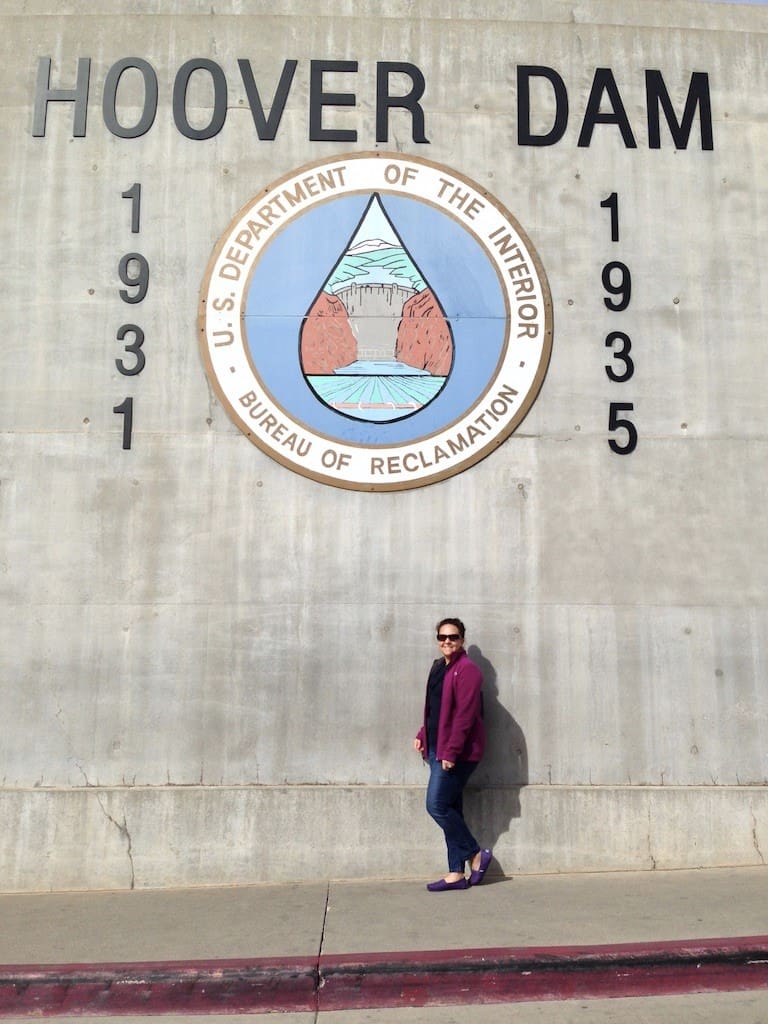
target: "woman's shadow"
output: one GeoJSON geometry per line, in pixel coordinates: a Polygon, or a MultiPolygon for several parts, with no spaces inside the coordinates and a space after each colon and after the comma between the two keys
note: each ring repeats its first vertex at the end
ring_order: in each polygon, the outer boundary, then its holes
{"type": "Polygon", "coordinates": [[[521,817],[520,791],[528,782],[528,758],[526,742],[522,729],[509,711],[500,703],[496,670],[476,645],[468,647],[468,654],[481,670],[483,675],[484,716],[486,728],[486,746],[483,759],[473,775],[466,792],[466,815],[471,828],[476,827],[483,837],[484,845],[494,848],[502,835],[509,831],[513,819],[521,817]]]}

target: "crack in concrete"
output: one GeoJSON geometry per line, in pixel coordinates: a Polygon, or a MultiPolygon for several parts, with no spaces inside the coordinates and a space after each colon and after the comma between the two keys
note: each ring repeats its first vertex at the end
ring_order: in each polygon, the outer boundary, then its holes
{"type": "Polygon", "coordinates": [[[318,1024],[320,1011],[320,991],[325,985],[325,979],[321,967],[321,962],[324,952],[323,948],[330,901],[331,882],[327,883],[325,902],[320,936],[318,950],[315,981],[315,1013],[313,1024],[318,1024]]]}
{"type": "Polygon", "coordinates": [[[751,810],[752,822],[752,836],[753,844],[762,864],[766,863],[760,848],[757,832],[757,819],[753,810],[751,810]]]}
{"type": "Polygon", "coordinates": [[[651,869],[656,871],[657,863],[652,851],[652,811],[650,805],[648,807],[648,831],[647,838],[648,854],[651,864],[651,869]]]}
{"type": "Polygon", "coordinates": [[[125,840],[127,844],[127,855],[129,860],[131,876],[130,879],[130,888],[132,891],[135,887],[135,874],[134,863],[132,853],[132,839],[127,826],[127,819],[124,813],[122,825],[107,811],[99,797],[97,797],[97,801],[106,818],[115,826],[120,834],[125,840]]]}
{"type": "Polygon", "coordinates": [[[73,758],[73,762],[75,766],[83,777],[86,788],[92,788],[94,784],[90,782],[90,781],[81,763],[73,758]]]}
{"type": "Polygon", "coordinates": [[[324,910],[318,951],[318,958],[322,957],[323,953],[323,947],[326,927],[330,902],[330,881],[327,886],[324,910]]]}

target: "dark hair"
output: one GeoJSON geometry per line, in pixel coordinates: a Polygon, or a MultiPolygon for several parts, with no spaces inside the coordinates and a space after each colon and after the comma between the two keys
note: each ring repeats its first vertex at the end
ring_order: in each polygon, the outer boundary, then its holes
{"type": "Polygon", "coordinates": [[[455,626],[458,630],[462,639],[465,637],[465,627],[463,622],[457,618],[444,618],[437,623],[436,632],[439,633],[441,627],[447,624],[455,626]]]}

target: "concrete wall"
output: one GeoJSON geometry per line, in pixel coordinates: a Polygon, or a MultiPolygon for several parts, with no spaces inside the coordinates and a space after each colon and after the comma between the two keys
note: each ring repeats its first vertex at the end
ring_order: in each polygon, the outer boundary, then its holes
{"type": "MultiPolygon", "coordinates": [[[[767,545],[766,375],[764,364],[768,37],[765,10],[700,2],[464,2],[329,2],[308,18],[303,3],[207,3],[78,4],[33,0],[0,17],[4,302],[0,376],[0,888],[7,890],[205,884],[335,876],[431,876],[443,863],[442,838],[422,810],[423,768],[411,750],[438,616],[459,614],[485,673],[490,742],[469,812],[505,870],[519,872],[764,863],[768,844],[767,545]],[[247,442],[216,399],[202,366],[196,323],[198,295],[213,247],[239,209],[268,184],[307,162],[375,148],[375,65],[381,60],[413,62],[424,72],[427,145],[414,142],[405,112],[393,112],[387,148],[446,164],[490,191],[527,230],[547,272],[556,323],[552,359],[540,396],[517,432],[480,464],[430,487],[374,495],[327,486],[290,472],[247,442]],[[171,94],[178,68],[195,56],[221,65],[229,85],[226,126],[207,142],[185,138],[172,123],[171,94]],[[142,57],[158,72],[156,123],[141,139],[118,139],[105,125],[100,103],[108,70],[122,57],[142,57]],[[695,119],[687,148],[676,148],[662,120],[660,149],[648,145],[644,70],[659,68],[681,118],[692,72],[708,73],[714,148],[703,150],[695,119]],[[570,115],[564,138],[550,147],[518,144],[517,65],[547,65],[567,84],[570,115]],[[336,91],[355,91],[356,107],[327,110],[326,123],[357,130],[356,143],[308,140],[309,60],[358,60],[358,73],[335,80],[336,91]],[[73,88],[79,56],[92,59],[87,134],[73,139],[72,104],[50,103],[44,137],[32,137],[38,58],[52,57],[52,86],[73,88]],[[258,140],[236,64],[247,56],[268,96],[287,58],[300,62],[275,141],[258,140]],[[596,68],[611,68],[638,146],[628,149],[616,125],[596,124],[590,146],[577,145],[596,68]],[[130,250],[144,253],[152,269],[141,307],[121,303],[117,261],[130,250]],[[633,275],[633,303],[620,315],[606,311],[600,271],[611,260],[624,260],[633,275]],[[128,320],[144,327],[146,367],[136,378],[118,374],[116,329],[128,320]],[[640,443],[630,456],[608,448],[610,402],[631,402],[640,443]],[[613,329],[631,334],[635,374],[626,384],[607,379],[605,335],[613,329]],[[129,394],[135,399],[132,448],[121,449],[123,418],[112,411],[129,394]],[[142,183],[142,230],[132,235],[126,189],[142,183]],[[614,244],[604,198],[619,195],[621,236],[614,244]]],[[[551,94],[542,83],[532,94],[532,130],[542,134],[552,122],[551,94]]],[[[208,93],[199,82],[190,93],[190,117],[206,124],[208,93]]],[[[120,117],[136,120],[128,79],[120,117]]]]}

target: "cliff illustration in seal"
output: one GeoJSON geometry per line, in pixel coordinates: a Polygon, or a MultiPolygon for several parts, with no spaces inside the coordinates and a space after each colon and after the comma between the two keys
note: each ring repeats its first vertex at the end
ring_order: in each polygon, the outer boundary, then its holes
{"type": "Polygon", "coordinates": [[[385,422],[414,414],[435,398],[442,389],[453,364],[454,344],[452,331],[435,294],[424,279],[389,218],[378,194],[373,195],[351,240],[337,262],[303,320],[299,344],[301,367],[308,384],[320,400],[339,413],[374,422],[385,422]]]}

